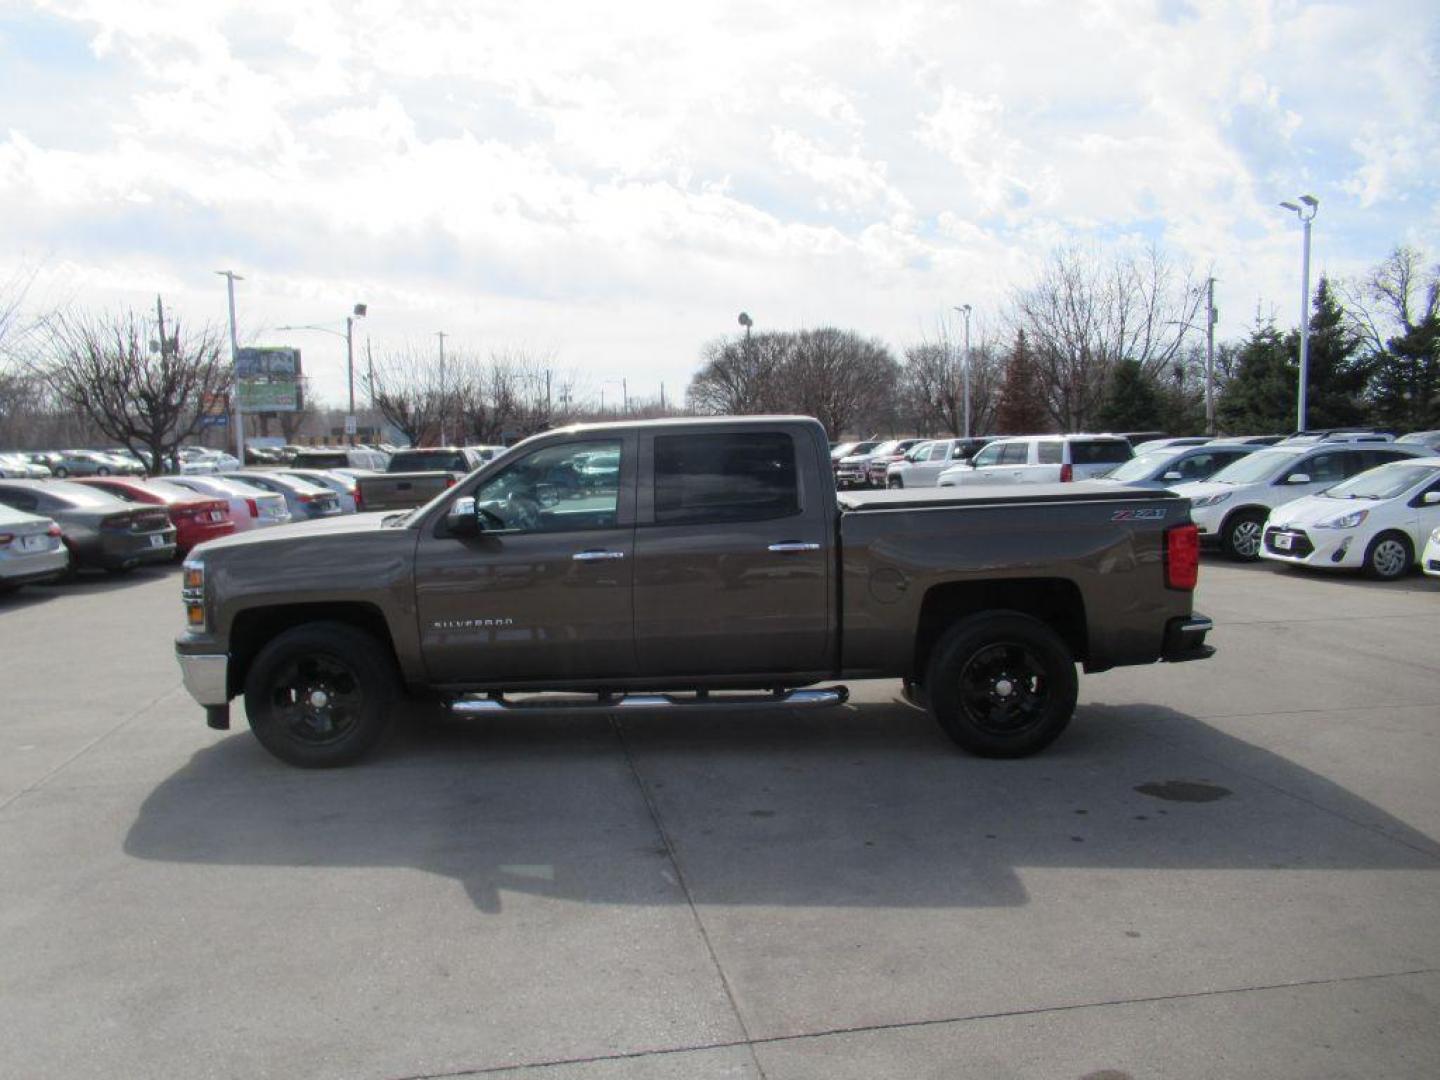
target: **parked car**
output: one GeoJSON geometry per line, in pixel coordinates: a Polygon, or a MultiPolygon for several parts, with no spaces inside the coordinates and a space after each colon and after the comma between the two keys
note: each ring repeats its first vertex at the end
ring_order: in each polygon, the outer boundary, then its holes
{"type": "Polygon", "coordinates": [[[0,455],[0,478],[21,479],[42,479],[52,475],[51,470],[46,466],[33,463],[24,455],[17,453],[5,453],[0,455]]]}
{"type": "Polygon", "coordinates": [[[1285,437],[1278,445],[1306,445],[1329,442],[1352,443],[1386,443],[1395,441],[1395,437],[1392,433],[1378,429],[1364,428],[1335,428],[1327,429],[1301,431],[1285,437]]]}
{"type": "Polygon", "coordinates": [[[1242,435],[1217,437],[1214,441],[1232,444],[1240,444],[1260,446],[1267,446],[1277,444],[1284,440],[1286,436],[1275,434],[1270,435],[1242,435]]]}
{"type": "Polygon", "coordinates": [[[217,496],[206,496],[162,480],[145,481],[131,478],[96,477],[72,481],[105,492],[125,502],[163,507],[177,531],[176,540],[177,554],[184,555],[201,542],[232,534],[236,531],[227,500],[217,496]]]}
{"type": "Polygon", "coordinates": [[[1297,499],[1271,512],[1263,532],[1262,558],[1306,567],[1358,569],[1374,579],[1395,580],[1411,572],[1431,531],[1440,526],[1440,455],[1393,462],[1365,471],[1318,494],[1297,499]]]}
{"type": "Polygon", "coordinates": [[[300,480],[261,470],[221,473],[222,478],[284,496],[292,520],[300,521],[341,515],[339,497],[328,489],[300,480]]]}
{"type": "Polygon", "coordinates": [[[207,496],[225,499],[236,531],[241,532],[290,523],[291,516],[284,496],[254,487],[230,482],[214,476],[172,476],[164,478],[166,483],[207,496]]]}
{"type": "Polygon", "coordinates": [[[41,583],[64,576],[70,567],[70,556],[64,544],[60,527],[56,522],[46,517],[25,512],[0,503],[0,593],[9,592],[25,584],[41,583]]]}
{"type": "Polygon", "coordinates": [[[339,500],[342,513],[356,513],[362,509],[358,486],[354,477],[334,470],[299,468],[285,466],[273,470],[280,475],[292,477],[310,484],[328,489],[334,493],[339,500]]]}
{"type": "Polygon", "coordinates": [[[1173,489],[1191,500],[1192,512],[1203,545],[1218,544],[1226,555],[1238,561],[1253,561],[1259,557],[1265,522],[1272,510],[1306,495],[1315,494],[1373,467],[1407,458],[1426,456],[1424,448],[1393,443],[1373,444],[1338,442],[1314,442],[1264,447],[1218,471],[1206,481],[1179,484],[1173,489]]]}
{"type": "Polygon", "coordinates": [[[54,477],[61,478],[76,476],[109,475],[115,471],[112,464],[99,462],[79,451],[47,451],[29,454],[29,460],[33,463],[48,467],[54,477]],[[99,472],[103,465],[104,472],[99,472]]]}
{"type": "Polygon", "coordinates": [[[867,486],[882,488],[886,486],[888,469],[891,464],[902,460],[909,451],[929,440],[917,438],[907,438],[889,442],[877,447],[870,457],[867,468],[867,486]]]}
{"type": "Polygon", "coordinates": [[[1256,451],[1257,446],[1220,443],[1208,443],[1201,445],[1174,446],[1140,454],[1099,478],[1103,482],[1120,483],[1149,488],[1164,488],[1180,483],[1207,479],[1219,470],[1256,451]]]}
{"type": "Polygon", "coordinates": [[[934,440],[916,446],[901,460],[887,467],[885,486],[889,489],[935,487],[941,472],[953,465],[967,461],[992,440],[988,438],[953,438],[934,440]]]}
{"type": "Polygon", "coordinates": [[[111,572],[124,572],[142,564],[170,561],[175,555],[176,532],[163,508],[136,507],[102,491],[67,481],[0,480],[0,504],[53,519],[61,527],[62,537],[76,567],[101,568],[111,572]]]}
{"type": "Polygon", "coordinates": [[[953,466],[940,474],[937,485],[942,487],[981,484],[1047,483],[1089,479],[1105,474],[1134,456],[1129,442],[1121,436],[1073,434],[999,438],[987,445],[968,462],[953,466]]]}
{"type": "Polygon", "coordinates": [[[1430,576],[1440,577],[1440,528],[1436,528],[1430,535],[1422,554],[1421,564],[1423,572],[1430,576]]]}
{"type": "Polygon", "coordinates": [[[1429,431],[1420,431],[1408,433],[1399,437],[1396,441],[1404,445],[1418,444],[1436,453],[1440,453],[1440,430],[1433,430],[1429,431]]]}
{"type": "MultiPolygon", "coordinates": [[[[384,473],[359,478],[358,483],[362,503],[368,511],[390,511],[413,508],[422,505],[489,460],[481,453],[495,448],[436,447],[398,450],[391,456],[384,473]]],[[[578,488],[581,482],[572,465],[568,476],[556,478],[555,482],[578,488]]]]}
{"type": "Polygon", "coordinates": [[[306,447],[292,454],[284,464],[304,469],[359,468],[382,472],[388,467],[390,456],[378,450],[355,446],[306,447]]]}
{"type": "Polygon", "coordinates": [[[872,439],[860,441],[842,442],[831,448],[830,453],[832,471],[837,470],[842,460],[849,456],[859,454],[867,454],[880,444],[882,440],[872,439]]]}
{"type": "Polygon", "coordinates": [[[835,482],[839,488],[870,486],[868,469],[870,461],[877,453],[887,452],[887,448],[895,444],[896,440],[881,441],[870,440],[858,444],[847,454],[838,460],[834,467],[835,482]]]}

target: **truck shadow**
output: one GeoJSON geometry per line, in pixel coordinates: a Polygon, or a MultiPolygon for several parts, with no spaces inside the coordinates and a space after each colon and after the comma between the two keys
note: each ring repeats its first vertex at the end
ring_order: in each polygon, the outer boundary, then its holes
{"type": "Polygon", "coordinates": [[[272,761],[245,732],[199,752],[146,799],[126,837],[125,852],[140,859],[232,866],[418,868],[460,882],[479,910],[500,913],[507,891],[602,904],[684,903],[683,885],[700,904],[965,908],[1028,903],[1021,872],[1033,868],[1440,870],[1440,843],[1316,773],[1177,712],[1144,705],[1082,705],[1069,733],[1043,756],[1015,762],[982,761],[954,751],[923,714],[897,701],[805,714],[766,712],[696,718],[512,717],[411,730],[371,764],[348,770],[307,774],[272,761]]]}

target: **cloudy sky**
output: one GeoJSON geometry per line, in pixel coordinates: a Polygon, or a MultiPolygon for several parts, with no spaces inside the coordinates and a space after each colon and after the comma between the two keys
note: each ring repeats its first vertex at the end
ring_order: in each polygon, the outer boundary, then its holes
{"type": "Polygon", "coordinates": [[[300,345],[321,392],[338,403],[343,393],[343,341],[274,329],[291,322],[339,325],[355,301],[370,305],[360,329],[380,349],[449,336],[450,347],[530,349],[579,374],[593,392],[627,379],[632,397],[682,393],[705,341],[734,331],[742,308],[762,330],[837,324],[900,347],[938,331],[953,305],[971,303],[980,327],[998,328],[1010,288],[1030,280],[1056,245],[1159,243],[1176,257],[1216,274],[1222,336],[1240,336],[1261,309],[1292,326],[1299,303],[1300,226],[1275,204],[1307,191],[1321,199],[1313,246],[1317,270],[1354,275],[1404,241],[1440,260],[1440,9],[1430,0],[1321,3],[1160,0],[632,2],[428,2],[0,0],[0,281],[18,268],[38,271],[31,300],[111,307],[152,303],[157,290],[192,319],[225,319],[223,268],[236,269],[242,339],[300,345]]]}

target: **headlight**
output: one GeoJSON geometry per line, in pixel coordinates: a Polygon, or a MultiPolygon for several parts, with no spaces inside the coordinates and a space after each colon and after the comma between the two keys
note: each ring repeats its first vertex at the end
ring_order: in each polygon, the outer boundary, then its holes
{"type": "Polygon", "coordinates": [[[1356,527],[1368,517],[1368,510],[1360,509],[1315,524],[1315,528],[1332,529],[1347,529],[1356,527]]]}
{"type": "Polygon", "coordinates": [[[1192,508],[1200,508],[1214,506],[1224,502],[1230,498],[1233,493],[1228,491],[1202,496],[1192,499],[1192,508]]]}
{"type": "Polygon", "coordinates": [[[1430,542],[1437,545],[1440,545],[1440,527],[1431,532],[1430,542]]]}

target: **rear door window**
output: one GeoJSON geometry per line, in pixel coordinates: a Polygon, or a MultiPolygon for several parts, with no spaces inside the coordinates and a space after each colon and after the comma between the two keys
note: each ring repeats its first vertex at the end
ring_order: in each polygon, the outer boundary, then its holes
{"type": "Polygon", "coordinates": [[[1058,441],[1049,440],[1038,443],[1038,464],[1061,464],[1063,460],[1063,444],[1058,441]]]}
{"type": "Polygon", "coordinates": [[[1088,440],[1071,442],[1071,462],[1075,465],[1119,464],[1128,460],[1133,456],[1133,452],[1127,442],[1120,440],[1088,440]]]}
{"type": "Polygon", "coordinates": [[[656,437],[655,442],[655,523],[663,525],[721,523],[765,520],[790,516],[801,511],[795,449],[791,436],[782,433],[740,432],[656,437]]]}

